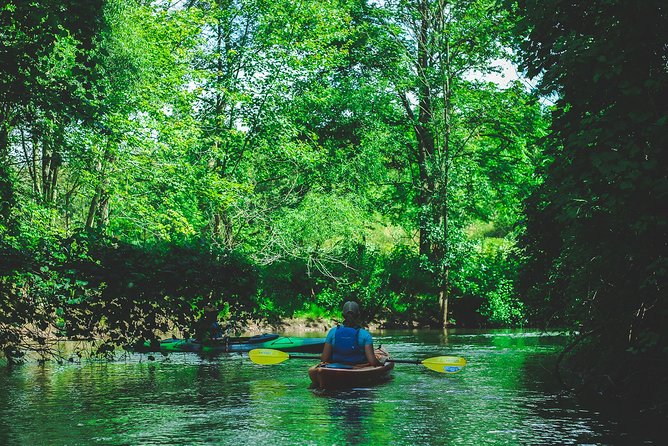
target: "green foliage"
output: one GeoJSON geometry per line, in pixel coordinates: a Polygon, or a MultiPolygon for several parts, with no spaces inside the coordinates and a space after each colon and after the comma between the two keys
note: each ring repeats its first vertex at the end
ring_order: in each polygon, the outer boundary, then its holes
{"type": "Polygon", "coordinates": [[[102,2],[12,2],[0,8],[0,240],[13,265],[2,273],[2,297],[8,301],[0,327],[8,351],[36,336],[23,330],[37,321],[55,334],[97,338],[112,345],[147,338],[168,327],[192,332],[194,319],[209,296],[225,308],[224,315],[238,320],[332,314],[350,297],[363,302],[368,318],[399,325],[436,325],[444,321],[439,291],[453,300],[451,319],[464,326],[522,324],[522,306],[515,301],[516,270],[515,239],[523,230],[521,203],[541,181],[534,171],[545,163],[541,142],[548,120],[536,97],[517,82],[503,88],[479,78],[508,54],[513,15],[491,0],[444,2],[334,2],[281,0],[195,1],[188,2],[113,0],[102,2]],[[424,18],[426,41],[417,42],[416,25],[424,18]]]}
{"type": "Polygon", "coordinates": [[[318,305],[311,302],[305,305],[301,310],[298,310],[293,313],[294,317],[306,319],[307,322],[316,322],[325,319],[330,319],[335,318],[339,320],[342,320],[340,312],[337,314],[332,312],[330,305],[323,307],[318,305]]]}
{"type": "Polygon", "coordinates": [[[464,291],[472,296],[479,296],[483,298],[478,312],[490,323],[497,326],[522,326],[525,322],[525,308],[516,292],[516,288],[519,265],[519,260],[512,243],[504,239],[492,238],[486,238],[478,241],[470,261],[463,270],[465,274],[460,283],[467,287],[464,291]]]}
{"type": "Polygon", "coordinates": [[[9,356],[16,356],[21,349],[44,345],[50,337],[102,340],[97,346],[99,354],[113,351],[112,346],[127,345],[155,338],[157,332],[177,330],[185,334],[195,332],[199,308],[212,304],[231,313],[233,321],[244,320],[254,313],[252,298],[256,292],[256,271],[248,261],[236,254],[197,244],[136,246],[108,238],[83,233],[73,237],[40,244],[34,249],[2,245],[2,256],[10,260],[0,272],[0,290],[6,297],[0,307],[0,323],[3,327],[0,347],[9,356]]]}
{"type": "MultiPolygon", "coordinates": [[[[58,115],[81,116],[81,108],[85,108],[81,94],[86,94],[83,90],[93,79],[90,70],[96,56],[92,50],[95,39],[103,25],[102,16],[103,1],[91,1],[84,4],[74,0],[48,1],[4,3],[0,10],[0,64],[3,68],[0,74],[0,102],[3,106],[0,118],[3,131],[8,132],[25,114],[36,112],[31,107],[58,115]]],[[[6,156],[6,145],[0,144],[1,156],[6,156]]]]}
{"type": "Polygon", "coordinates": [[[528,215],[528,230],[523,242],[528,262],[521,282],[526,284],[525,295],[534,320],[549,324],[567,325],[582,333],[574,368],[587,388],[607,394],[633,395],[644,401],[663,403],[668,392],[663,372],[657,373],[656,367],[665,367],[668,335],[666,323],[668,308],[666,304],[668,223],[664,210],[668,194],[666,108],[668,77],[665,61],[668,31],[665,25],[668,13],[663,2],[650,1],[637,4],[621,1],[596,2],[576,5],[562,1],[549,2],[522,2],[524,15],[523,28],[528,37],[523,48],[530,75],[541,75],[541,89],[547,93],[558,93],[551,135],[552,164],[545,170],[546,182],[531,198],[528,215]],[[644,383],[660,376],[651,395],[644,383]]]}

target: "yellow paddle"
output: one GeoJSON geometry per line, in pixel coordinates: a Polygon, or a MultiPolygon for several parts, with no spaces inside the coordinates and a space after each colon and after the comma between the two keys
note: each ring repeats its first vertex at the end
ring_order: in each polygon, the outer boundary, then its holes
{"type": "MultiPolygon", "coordinates": [[[[429,358],[422,360],[408,360],[388,359],[389,362],[412,364],[421,364],[430,369],[440,373],[455,373],[461,371],[466,364],[466,360],[464,358],[452,356],[439,356],[429,358]]],[[[289,359],[315,359],[319,360],[321,356],[305,355],[291,355],[283,351],[271,349],[254,349],[249,352],[249,356],[252,362],[263,365],[272,365],[281,363],[289,359]]]]}

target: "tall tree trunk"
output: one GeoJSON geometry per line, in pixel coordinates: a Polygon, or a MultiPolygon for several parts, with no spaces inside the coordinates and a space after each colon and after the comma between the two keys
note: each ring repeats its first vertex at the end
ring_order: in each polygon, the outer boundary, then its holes
{"type": "Polygon", "coordinates": [[[447,327],[447,319],[449,303],[448,279],[449,271],[447,267],[443,266],[441,273],[441,283],[439,291],[439,325],[442,329],[447,327]]]}
{"type": "Polygon", "coordinates": [[[105,183],[105,187],[102,189],[99,202],[99,208],[97,224],[97,228],[102,231],[108,227],[109,223],[109,194],[106,187],[106,181],[105,183]]]}
{"type": "Polygon", "coordinates": [[[447,44],[447,31],[445,27],[445,3],[439,2],[437,12],[432,13],[429,0],[420,0],[418,7],[420,21],[417,42],[417,70],[419,82],[418,95],[418,123],[416,127],[416,133],[418,144],[418,157],[421,186],[419,197],[420,215],[420,254],[426,254],[434,267],[439,310],[437,319],[440,326],[446,328],[448,319],[449,287],[448,242],[449,235],[448,222],[448,199],[450,136],[450,116],[451,110],[449,77],[450,73],[449,58],[449,48],[447,44]],[[443,125],[441,142],[437,148],[436,141],[436,126],[434,120],[434,96],[431,77],[433,68],[438,68],[443,83],[441,87],[443,96],[443,125]],[[438,55],[437,61],[433,60],[434,54],[438,55]]]}
{"type": "MultiPolygon", "coordinates": [[[[230,70],[229,52],[232,48],[231,35],[231,24],[226,17],[225,13],[231,6],[230,1],[222,1],[218,4],[221,13],[216,26],[216,66],[215,89],[214,122],[213,131],[215,136],[223,140],[223,151],[225,155],[220,159],[218,149],[214,155],[214,162],[210,165],[216,173],[222,177],[227,176],[227,165],[229,144],[224,136],[229,129],[224,126],[229,121],[229,128],[233,126],[233,114],[231,109],[228,117],[224,116],[228,107],[225,92],[230,70]]],[[[232,220],[224,209],[214,209],[212,225],[212,236],[221,241],[226,248],[231,248],[233,244],[233,227],[232,220]]],[[[216,148],[219,143],[215,142],[216,148]]],[[[230,109],[235,108],[230,105],[230,109]]]]}
{"type": "Polygon", "coordinates": [[[431,259],[433,258],[433,242],[431,234],[433,230],[431,224],[433,219],[432,198],[434,191],[433,165],[432,160],[435,149],[435,143],[431,125],[433,117],[430,85],[426,75],[429,70],[429,50],[428,46],[429,30],[429,5],[427,0],[420,0],[419,11],[421,19],[420,30],[418,38],[417,70],[420,81],[418,104],[418,123],[416,127],[418,150],[418,158],[420,178],[420,188],[418,200],[419,212],[420,242],[420,255],[425,255],[431,259]]]}
{"type": "Polygon", "coordinates": [[[95,193],[90,203],[85,226],[86,229],[92,229],[98,207],[98,202],[99,202],[102,191],[101,185],[97,185],[95,193]]]}
{"type": "Polygon", "coordinates": [[[449,171],[447,155],[449,151],[445,150],[440,154],[444,158],[442,167],[442,177],[439,186],[438,201],[439,199],[439,219],[442,235],[439,240],[436,258],[439,265],[437,269],[438,273],[437,281],[439,290],[438,294],[439,310],[439,325],[443,328],[447,328],[448,318],[449,284],[449,265],[448,261],[449,247],[448,238],[449,240],[448,217],[449,206],[448,193],[449,171]]]}
{"type": "MultiPolygon", "coordinates": [[[[59,167],[61,163],[61,157],[57,147],[61,138],[59,138],[51,132],[42,132],[41,149],[42,156],[41,163],[41,199],[44,204],[52,203],[55,197],[55,191],[57,184],[59,167]]],[[[33,144],[36,144],[37,138],[33,138],[33,144]]]]}
{"type": "Polygon", "coordinates": [[[0,161],[5,161],[7,157],[8,151],[9,135],[9,131],[3,123],[0,123],[0,161]]]}
{"type": "Polygon", "coordinates": [[[60,154],[56,149],[52,149],[49,166],[49,171],[47,176],[48,180],[47,186],[45,186],[45,190],[47,190],[46,203],[53,203],[55,199],[55,195],[57,186],[59,167],[61,163],[62,158],[60,154]]]}
{"type": "Polygon", "coordinates": [[[32,187],[33,196],[38,196],[39,192],[37,173],[36,154],[33,146],[30,154],[28,151],[28,147],[25,135],[25,130],[22,125],[20,128],[21,141],[21,145],[24,156],[25,161],[31,181],[32,187]]]}
{"type": "Polygon", "coordinates": [[[451,125],[451,97],[450,78],[451,74],[450,57],[450,48],[445,19],[445,3],[439,0],[439,5],[437,30],[439,37],[439,46],[442,52],[439,65],[442,84],[443,103],[442,107],[443,121],[443,135],[439,161],[440,179],[440,190],[438,194],[440,205],[439,219],[441,224],[442,232],[439,275],[439,323],[442,328],[447,328],[448,319],[449,287],[449,265],[448,261],[449,249],[449,231],[448,224],[449,202],[448,188],[450,177],[450,147],[451,125]]]}
{"type": "Polygon", "coordinates": [[[8,161],[9,151],[9,135],[12,128],[14,124],[14,120],[10,118],[11,110],[9,106],[5,104],[0,104],[0,163],[8,161]]]}
{"type": "Polygon", "coordinates": [[[106,189],[107,183],[108,182],[104,181],[99,185],[97,186],[96,191],[92,199],[90,204],[85,226],[86,229],[91,229],[94,227],[103,231],[108,226],[109,222],[109,195],[106,189]]]}
{"type": "Polygon", "coordinates": [[[41,152],[40,161],[40,196],[42,203],[46,203],[46,196],[48,192],[46,189],[48,182],[48,167],[50,160],[46,139],[43,134],[41,137],[41,141],[36,131],[33,128],[33,143],[34,151],[37,147],[41,147],[40,154],[41,152]]]}
{"type": "Polygon", "coordinates": [[[223,211],[221,214],[222,232],[221,234],[223,241],[224,246],[228,249],[232,249],[234,245],[233,225],[232,221],[227,212],[223,211]]]}
{"type": "Polygon", "coordinates": [[[92,229],[95,224],[98,229],[104,229],[109,224],[109,195],[108,190],[109,180],[107,176],[107,171],[108,167],[113,161],[110,150],[111,141],[107,141],[107,148],[102,158],[98,163],[98,171],[100,178],[93,197],[90,204],[85,226],[86,229],[92,229]]]}
{"type": "Polygon", "coordinates": [[[12,208],[15,202],[13,186],[10,175],[10,169],[7,163],[8,159],[8,137],[9,129],[5,122],[2,122],[3,115],[0,115],[0,222],[5,225],[9,226],[9,222],[12,208]]]}

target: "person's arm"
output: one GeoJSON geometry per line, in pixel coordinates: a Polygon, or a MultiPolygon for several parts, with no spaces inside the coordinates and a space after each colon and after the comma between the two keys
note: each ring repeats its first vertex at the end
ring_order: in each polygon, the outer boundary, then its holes
{"type": "Polygon", "coordinates": [[[365,355],[368,363],[373,366],[378,366],[382,365],[378,360],[375,355],[374,352],[373,344],[368,344],[364,346],[365,355]]]}
{"type": "Polygon", "coordinates": [[[336,327],[334,327],[328,332],[326,338],[322,354],[321,355],[321,362],[332,362],[333,346],[336,327]]]}
{"type": "Polygon", "coordinates": [[[331,362],[332,349],[332,345],[330,343],[326,342],[325,342],[322,354],[321,355],[321,361],[324,362],[331,362]]]}

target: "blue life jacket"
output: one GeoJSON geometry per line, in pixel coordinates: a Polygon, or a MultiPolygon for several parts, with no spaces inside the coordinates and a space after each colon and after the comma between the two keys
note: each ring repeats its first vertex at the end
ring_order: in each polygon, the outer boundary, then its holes
{"type": "Polygon", "coordinates": [[[367,361],[363,346],[360,346],[358,341],[360,328],[355,328],[343,326],[337,326],[334,336],[333,352],[332,357],[332,362],[338,363],[357,364],[367,363],[367,361]]]}

